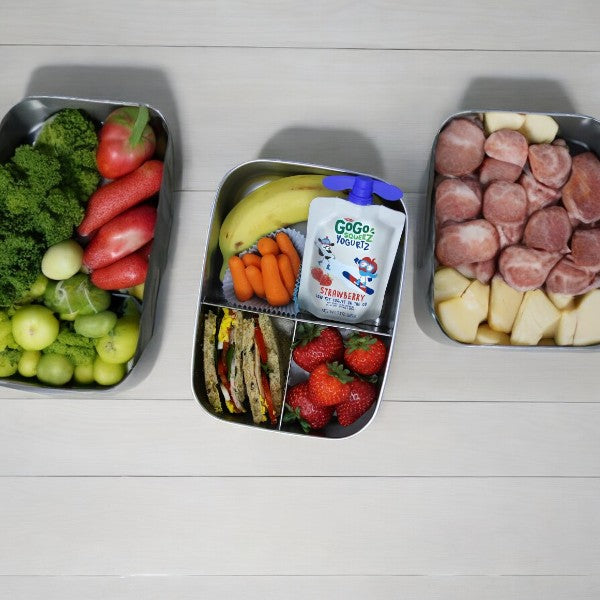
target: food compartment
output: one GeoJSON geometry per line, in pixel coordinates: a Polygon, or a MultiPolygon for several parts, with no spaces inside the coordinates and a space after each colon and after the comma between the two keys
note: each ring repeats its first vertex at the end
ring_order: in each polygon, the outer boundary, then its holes
{"type": "Polygon", "coordinates": [[[462,345],[593,349],[600,341],[600,234],[596,224],[600,218],[600,191],[600,121],[579,115],[481,111],[466,111],[451,116],[441,127],[433,145],[429,177],[426,229],[422,237],[417,261],[416,316],[423,329],[436,340],[462,345]],[[452,147],[459,139],[463,149],[452,147]]]}
{"type": "Polygon", "coordinates": [[[289,359],[295,324],[294,320],[255,312],[243,311],[220,305],[204,303],[199,312],[192,373],[194,394],[202,406],[211,414],[226,421],[275,429],[279,427],[289,366],[289,359]]]}
{"type": "MultiPolygon", "coordinates": [[[[21,162],[17,168],[11,166],[13,179],[23,180],[31,193],[37,194],[39,206],[43,206],[39,188],[34,186],[35,168],[42,168],[39,156],[42,151],[50,156],[43,165],[43,169],[54,169],[52,161],[59,161],[59,175],[50,194],[61,194],[65,198],[74,191],[86,217],[89,207],[88,199],[95,189],[102,189],[109,181],[97,174],[95,150],[89,148],[91,136],[97,136],[108,116],[116,109],[147,111],[147,125],[153,133],[155,144],[148,159],[162,164],[155,186],[158,191],[140,200],[139,206],[146,205],[142,210],[153,215],[146,225],[152,246],[138,251],[144,260],[137,260],[137,279],[147,269],[143,286],[117,286],[106,278],[118,276],[123,284],[123,271],[98,271],[98,277],[104,275],[107,291],[101,294],[81,268],[70,278],[56,270],[58,264],[73,271],[75,259],[81,262],[81,246],[84,263],[91,254],[84,253],[92,237],[79,236],[76,229],[64,244],[47,243],[44,248],[53,247],[54,261],[44,254],[44,261],[34,263],[38,271],[55,271],[46,284],[40,277],[25,296],[15,301],[13,308],[6,306],[1,310],[0,327],[12,332],[14,307],[33,306],[38,312],[50,313],[59,324],[59,346],[41,350],[42,355],[60,353],[69,360],[74,375],[64,383],[67,372],[59,373],[53,382],[46,372],[45,383],[35,376],[36,349],[27,354],[22,369],[9,375],[10,370],[4,370],[0,385],[20,389],[49,391],[53,389],[72,390],[77,392],[107,390],[126,381],[152,336],[160,276],[165,266],[172,219],[171,175],[173,150],[166,122],[160,113],[152,107],[117,102],[58,97],[29,97],[20,102],[7,113],[0,124],[0,163],[4,165],[11,161],[16,149],[24,145],[23,156],[33,162],[21,162]],[[87,359],[98,356],[99,334],[105,331],[102,355],[113,360],[108,366],[99,363],[94,380],[87,359]],[[82,338],[75,336],[74,326],[76,315],[82,316],[87,312],[91,318],[77,321],[82,338]],[[74,108],[83,115],[84,126],[74,116],[74,108]],[[78,171],[76,158],[80,156],[82,168],[78,171]],[[102,319],[94,319],[98,311],[102,312],[102,319]],[[79,306],[84,299],[90,306],[79,306]]],[[[110,251],[108,233],[95,244],[100,256],[110,251]]],[[[15,348],[12,338],[2,350],[15,348]]],[[[70,213],[65,213],[63,220],[68,221],[70,213]]],[[[55,322],[49,319],[50,327],[55,328],[55,322]]],[[[57,363],[51,366],[60,370],[61,365],[57,363]]],[[[143,128],[143,138],[149,131],[143,128]]]]}
{"type": "MultiPolygon", "coordinates": [[[[364,427],[375,413],[383,391],[383,385],[389,364],[389,349],[393,342],[402,286],[406,252],[406,225],[401,234],[396,254],[391,258],[391,274],[387,284],[383,307],[377,319],[354,324],[344,324],[337,321],[320,318],[298,307],[297,296],[302,264],[294,263],[293,250],[290,259],[295,279],[287,284],[287,295],[279,302],[272,302],[265,290],[263,299],[254,286],[239,297],[232,283],[230,258],[241,261],[244,269],[251,263],[262,269],[265,256],[270,253],[279,258],[288,252],[288,242],[280,243],[281,232],[285,233],[294,247],[301,261],[306,250],[307,216],[312,198],[324,196],[346,198],[348,194],[323,188],[323,176],[346,174],[340,170],[314,165],[273,160],[255,160],[236,167],[225,176],[217,192],[210,224],[200,293],[193,362],[193,390],[200,404],[213,415],[228,421],[291,433],[303,433],[301,427],[283,419],[285,410],[280,413],[276,427],[268,422],[255,422],[248,407],[244,412],[230,413],[224,403],[217,409],[216,402],[210,403],[208,389],[215,373],[204,371],[207,357],[212,361],[210,353],[205,357],[203,348],[207,313],[216,310],[238,310],[242,315],[267,316],[282,333],[287,347],[280,355],[286,359],[283,393],[309,375],[290,360],[292,343],[299,329],[306,326],[330,328],[349,337],[354,332],[377,335],[386,349],[386,356],[374,387],[368,390],[374,396],[365,413],[344,428],[333,418],[330,423],[311,434],[323,437],[339,438],[351,435],[364,427]]],[[[404,204],[400,202],[378,202],[406,215],[404,204]]]]}
{"type": "Polygon", "coordinates": [[[384,381],[390,357],[391,337],[357,329],[320,325],[310,321],[299,321],[296,327],[287,385],[286,400],[281,428],[286,432],[332,438],[348,437],[363,429],[373,418],[382,400],[384,381]],[[344,399],[337,403],[336,396],[344,399]]]}

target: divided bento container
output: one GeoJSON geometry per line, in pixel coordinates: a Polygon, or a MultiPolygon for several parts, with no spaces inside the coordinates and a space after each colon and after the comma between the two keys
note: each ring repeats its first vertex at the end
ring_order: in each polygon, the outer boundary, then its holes
{"type": "MultiPolygon", "coordinates": [[[[223,261],[218,242],[221,224],[229,211],[243,198],[262,185],[282,177],[305,174],[330,175],[365,175],[312,164],[260,159],[241,164],[229,172],[220,183],[213,206],[202,274],[192,364],[192,385],[195,396],[202,407],[216,418],[231,422],[269,430],[291,433],[303,433],[299,426],[282,422],[286,410],[281,411],[277,425],[254,424],[249,411],[239,414],[215,413],[208,401],[204,379],[202,346],[203,340],[204,317],[207,311],[224,307],[239,310],[238,306],[227,303],[219,275],[223,261]]],[[[347,437],[363,429],[373,418],[382,400],[385,383],[391,360],[391,352],[394,342],[405,266],[407,226],[406,222],[392,268],[380,317],[376,321],[352,324],[317,319],[310,313],[301,311],[291,316],[279,316],[267,311],[286,348],[284,354],[291,356],[291,346],[300,323],[311,323],[336,327],[345,338],[354,331],[373,333],[383,341],[388,350],[386,362],[378,381],[377,399],[367,412],[349,426],[343,427],[334,419],[324,428],[309,435],[331,438],[347,437]]],[[[307,379],[308,373],[299,368],[291,359],[285,356],[284,372],[287,372],[287,388],[307,379]]],[[[382,204],[407,214],[403,201],[382,204]]],[[[306,231],[306,222],[289,225],[304,235],[306,231]]],[[[249,315],[256,314],[256,310],[242,311],[249,315]]]]}
{"type": "Polygon", "coordinates": [[[415,315],[422,330],[433,339],[442,343],[454,346],[484,348],[508,348],[520,350],[544,350],[595,351],[599,345],[587,346],[570,346],[548,345],[529,346],[513,345],[479,345],[460,342],[449,337],[443,329],[434,308],[434,286],[433,279],[437,264],[435,253],[436,234],[435,229],[435,151],[440,133],[451,120],[462,117],[472,118],[490,112],[499,112],[546,115],[551,117],[557,122],[559,127],[556,137],[566,141],[572,156],[590,150],[600,157],[600,121],[590,116],[570,113],[542,112],[523,110],[506,110],[500,109],[466,110],[452,114],[440,126],[433,141],[428,170],[428,181],[425,205],[425,214],[417,243],[415,283],[415,315]]]}
{"type": "MultiPolygon", "coordinates": [[[[31,96],[25,98],[9,110],[0,123],[0,162],[4,163],[11,158],[16,147],[33,142],[45,121],[60,109],[71,108],[83,110],[95,123],[98,129],[112,111],[123,106],[139,106],[144,103],[150,114],[150,123],[156,135],[156,149],[154,157],[164,161],[163,177],[157,204],[157,218],[152,249],[141,307],[139,338],[135,355],[129,364],[129,371],[119,383],[113,386],[86,385],[82,386],[72,383],[64,387],[49,387],[36,380],[21,377],[17,374],[8,378],[0,379],[0,386],[21,390],[47,392],[59,390],[63,394],[69,390],[79,393],[83,392],[112,390],[124,384],[142,355],[152,336],[155,322],[156,306],[161,275],[165,268],[173,214],[173,191],[172,187],[173,159],[173,148],[167,124],[159,110],[143,102],[137,103],[54,96],[31,96]]],[[[118,310],[119,306],[129,295],[113,292],[113,302],[110,307],[118,310]]]]}

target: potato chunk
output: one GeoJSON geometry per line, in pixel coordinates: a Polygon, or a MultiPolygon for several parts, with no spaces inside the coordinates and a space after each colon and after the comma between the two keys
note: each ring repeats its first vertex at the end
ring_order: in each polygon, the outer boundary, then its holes
{"type": "Polygon", "coordinates": [[[525,119],[525,115],[520,113],[512,112],[486,112],[484,115],[484,124],[487,135],[502,129],[518,130],[523,126],[525,119]]]}
{"type": "Polygon", "coordinates": [[[434,306],[445,300],[461,296],[471,282],[470,280],[451,267],[443,267],[435,272],[434,277],[434,306]]]}
{"type": "Polygon", "coordinates": [[[575,304],[574,300],[574,296],[570,295],[553,293],[554,292],[546,292],[548,297],[559,310],[574,308],[575,304]]]}
{"type": "Polygon", "coordinates": [[[577,310],[577,321],[573,339],[573,344],[578,346],[595,344],[600,343],[600,290],[596,289],[587,293],[582,297],[577,310]]]}
{"type": "Polygon", "coordinates": [[[490,300],[488,318],[488,323],[491,328],[499,332],[510,333],[523,298],[524,293],[513,289],[500,277],[497,276],[492,279],[491,285],[490,300]]]}
{"type": "Polygon", "coordinates": [[[561,311],[561,316],[554,336],[556,344],[563,346],[573,344],[577,321],[577,311],[574,309],[565,309],[561,311]]]}
{"type": "Polygon", "coordinates": [[[536,144],[551,143],[555,138],[559,127],[557,122],[551,117],[546,115],[532,114],[527,114],[523,124],[519,130],[527,139],[530,144],[536,144]]]}
{"type": "Polygon", "coordinates": [[[478,328],[475,340],[475,344],[486,345],[510,345],[510,338],[507,333],[496,331],[487,325],[482,323],[478,328]]]}
{"type": "Polygon", "coordinates": [[[473,343],[476,337],[478,326],[487,316],[489,300],[489,287],[476,280],[471,283],[460,297],[449,299],[439,303],[437,310],[442,327],[451,338],[464,343],[473,343]]]}
{"type": "Polygon", "coordinates": [[[560,318],[560,312],[548,298],[542,290],[537,289],[535,290],[526,292],[520,307],[512,330],[511,339],[511,345],[537,345],[542,338],[549,337],[548,332],[555,330],[560,318]]]}

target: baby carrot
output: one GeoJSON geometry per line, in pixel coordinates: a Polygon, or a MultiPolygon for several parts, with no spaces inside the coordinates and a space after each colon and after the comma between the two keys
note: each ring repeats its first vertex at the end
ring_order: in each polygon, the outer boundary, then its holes
{"type": "Polygon", "coordinates": [[[278,265],[281,277],[284,284],[290,296],[293,297],[296,279],[294,274],[290,259],[287,255],[282,253],[277,256],[278,265]]]}
{"type": "Polygon", "coordinates": [[[280,250],[278,245],[276,241],[271,238],[267,237],[263,237],[258,240],[258,249],[261,255],[264,256],[268,254],[272,254],[274,255],[279,254],[280,250]]]}
{"type": "Polygon", "coordinates": [[[273,306],[284,306],[290,302],[291,297],[281,279],[276,255],[268,254],[261,258],[261,268],[266,297],[268,303],[273,306]]]}
{"type": "Polygon", "coordinates": [[[297,278],[300,268],[300,258],[292,242],[287,234],[283,232],[279,232],[276,236],[276,242],[282,253],[287,255],[290,260],[293,269],[294,277],[297,278]]]}
{"type": "Polygon", "coordinates": [[[245,269],[246,276],[252,287],[255,294],[261,298],[265,298],[265,292],[262,274],[260,268],[255,265],[248,265],[245,269]]]}
{"type": "Polygon", "coordinates": [[[245,271],[245,267],[241,259],[237,256],[233,256],[228,260],[228,265],[231,272],[235,294],[237,299],[241,302],[246,301],[253,297],[254,293],[253,287],[248,280],[245,271]]]}
{"type": "Polygon", "coordinates": [[[256,266],[256,267],[260,268],[260,258],[261,257],[256,254],[251,253],[247,253],[243,255],[242,254],[241,259],[246,267],[252,265],[256,266]]]}

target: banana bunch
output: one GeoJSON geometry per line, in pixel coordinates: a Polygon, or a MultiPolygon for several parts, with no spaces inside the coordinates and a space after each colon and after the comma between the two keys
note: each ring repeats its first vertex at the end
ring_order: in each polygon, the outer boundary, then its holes
{"type": "Polygon", "coordinates": [[[276,230],[292,224],[307,220],[310,203],[315,197],[343,197],[342,193],[329,190],[322,185],[323,175],[295,175],[281,178],[263,185],[242,199],[227,215],[220,229],[219,244],[223,259],[223,265],[220,276],[223,280],[229,258],[249,248],[261,237],[276,230]]]}

